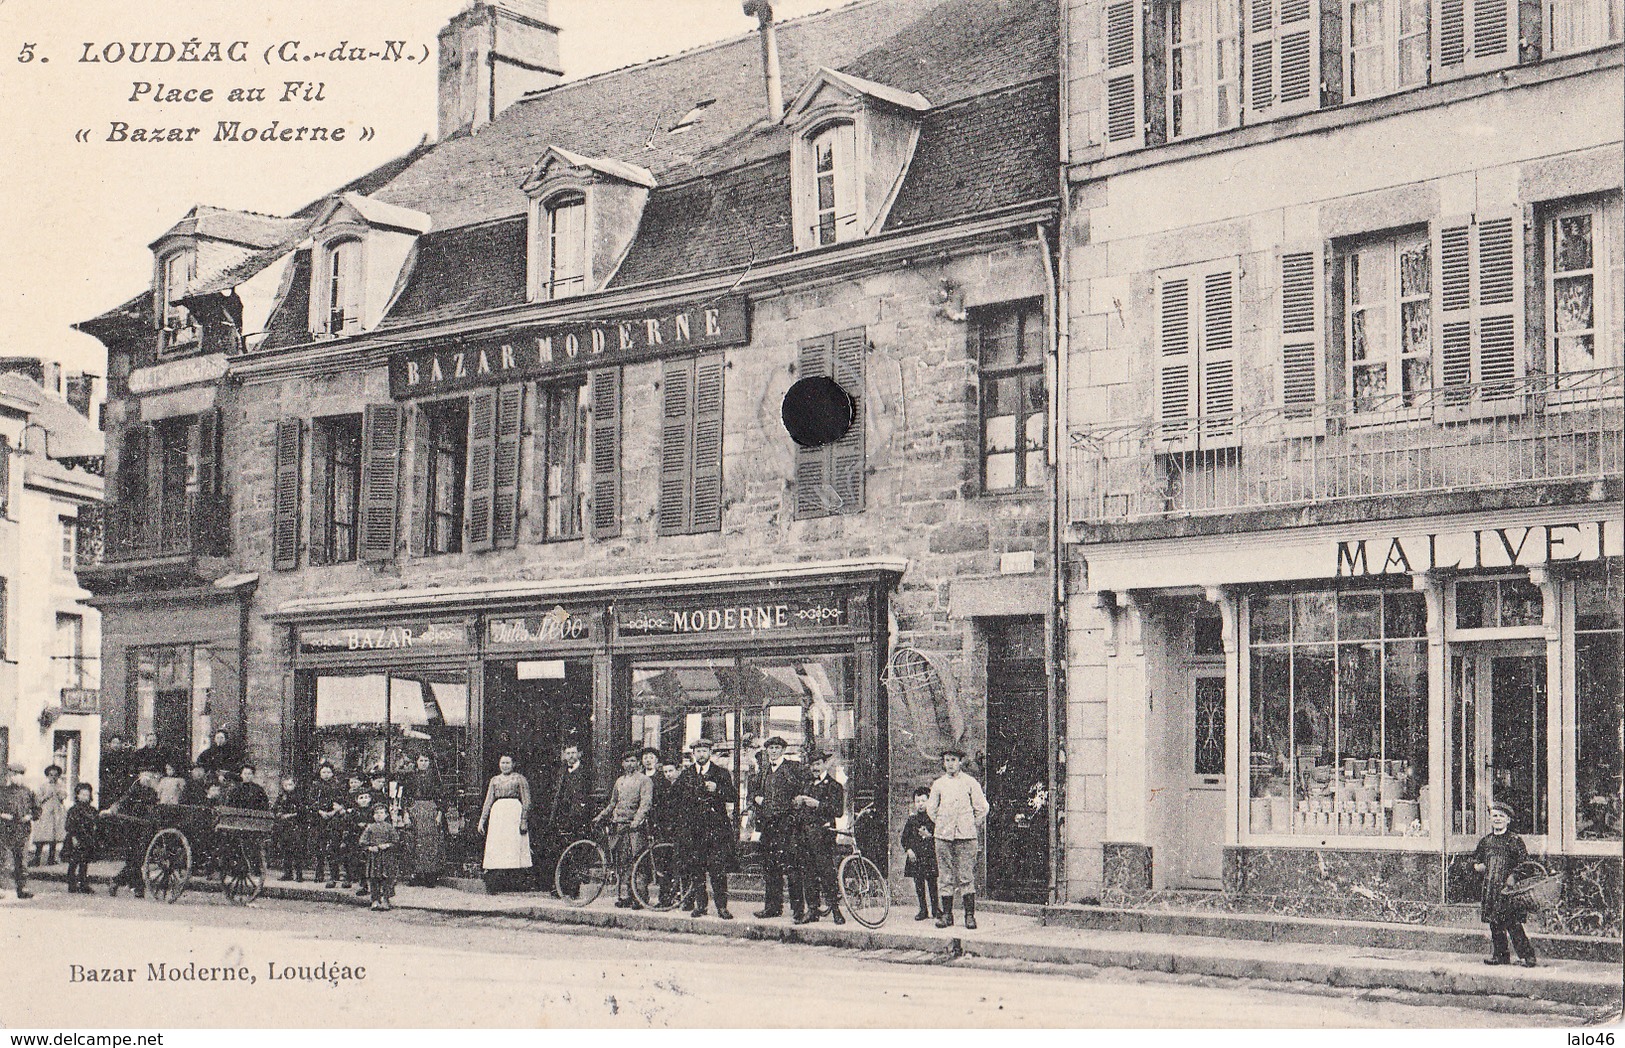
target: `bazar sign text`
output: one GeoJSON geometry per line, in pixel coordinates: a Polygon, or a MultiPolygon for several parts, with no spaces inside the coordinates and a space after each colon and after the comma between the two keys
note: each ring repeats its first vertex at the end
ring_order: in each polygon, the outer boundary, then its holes
{"type": "Polygon", "coordinates": [[[305,654],[432,648],[464,648],[468,646],[468,630],[465,622],[424,622],[420,621],[377,625],[324,627],[300,629],[298,636],[299,650],[305,654]]]}
{"type": "Polygon", "coordinates": [[[1621,554],[1621,522],[1616,519],[1488,528],[1466,532],[1436,533],[1337,542],[1336,551],[1336,576],[1342,578],[1448,570],[1473,570],[1524,567],[1552,563],[1590,561],[1621,554]]]}
{"type": "Polygon", "coordinates": [[[671,306],[631,316],[556,323],[510,333],[498,338],[472,340],[459,344],[413,350],[394,356],[390,363],[391,395],[400,399],[529,378],[691,350],[741,345],[749,341],[748,308],[742,295],[695,303],[671,306]]]}

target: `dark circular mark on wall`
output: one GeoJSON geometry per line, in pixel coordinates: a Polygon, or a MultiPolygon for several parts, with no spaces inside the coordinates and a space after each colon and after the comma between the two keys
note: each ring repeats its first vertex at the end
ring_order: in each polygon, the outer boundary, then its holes
{"type": "Polygon", "coordinates": [[[856,404],[854,398],[840,385],[830,377],[808,377],[796,381],[785,394],[780,408],[784,428],[798,445],[811,448],[826,446],[842,438],[852,427],[855,421],[856,404]]]}

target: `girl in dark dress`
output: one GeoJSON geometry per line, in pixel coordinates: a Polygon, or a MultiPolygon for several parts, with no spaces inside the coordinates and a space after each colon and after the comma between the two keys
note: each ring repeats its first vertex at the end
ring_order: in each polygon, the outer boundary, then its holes
{"type": "Polygon", "coordinates": [[[75,802],[67,812],[65,826],[65,836],[61,856],[67,864],[67,890],[71,893],[91,894],[88,883],[88,864],[94,859],[97,845],[97,821],[99,813],[92,800],[93,791],[89,782],[80,782],[75,789],[75,802]]]}
{"type": "Polygon", "coordinates": [[[1509,938],[1524,967],[1535,967],[1537,962],[1534,950],[1522,926],[1523,915],[1514,902],[1503,895],[1503,889],[1516,867],[1529,858],[1521,836],[1508,831],[1514,811],[1509,804],[1497,800],[1490,808],[1491,833],[1481,839],[1473,855],[1473,868],[1482,874],[1481,918],[1490,926],[1492,956],[1484,962],[1490,965],[1510,964],[1509,938]]]}

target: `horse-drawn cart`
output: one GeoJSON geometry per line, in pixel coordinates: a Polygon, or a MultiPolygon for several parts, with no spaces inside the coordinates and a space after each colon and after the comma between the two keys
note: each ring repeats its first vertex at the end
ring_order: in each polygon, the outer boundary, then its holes
{"type": "Polygon", "coordinates": [[[140,872],[150,897],[172,903],[180,899],[195,872],[220,875],[224,895],[232,902],[244,906],[256,899],[263,890],[267,870],[266,843],[276,823],[272,812],[240,808],[184,805],[157,805],[144,823],[152,836],[146,848],[140,872]]]}

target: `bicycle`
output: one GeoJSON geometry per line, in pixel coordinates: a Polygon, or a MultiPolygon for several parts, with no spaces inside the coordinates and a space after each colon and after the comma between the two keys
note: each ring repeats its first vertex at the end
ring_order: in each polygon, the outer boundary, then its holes
{"type": "Polygon", "coordinates": [[[873,929],[882,925],[888,917],[891,903],[889,884],[879,867],[871,860],[863,855],[858,840],[858,828],[866,818],[874,816],[874,805],[870,804],[854,814],[851,831],[834,830],[837,842],[844,840],[851,842],[852,851],[841,860],[836,874],[842,901],[848,914],[862,926],[873,929]]]}
{"type": "MultiPolygon", "coordinates": [[[[568,845],[560,855],[555,867],[554,887],[560,898],[570,905],[580,907],[590,905],[609,887],[620,888],[620,877],[610,853],[612,830],[608,825],[597,828],[595,837],[579,839],[568,845]],[[575,892],[568,891],[566,885],[575,884],[575,892]]],[[[640,850],[632,863],[630,892],[640,906],[658,912],[674,909],[687,900],[692,890],[675,845],[667,842],[656,842],[640,850]]]]}

